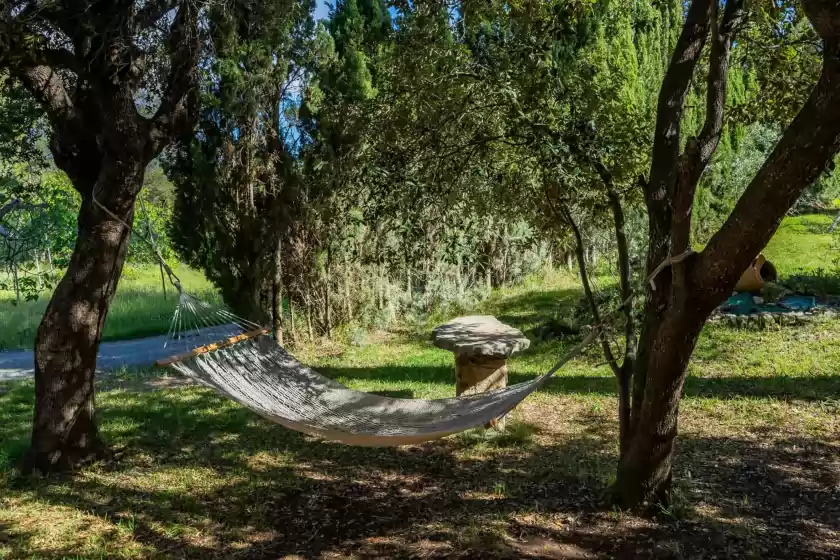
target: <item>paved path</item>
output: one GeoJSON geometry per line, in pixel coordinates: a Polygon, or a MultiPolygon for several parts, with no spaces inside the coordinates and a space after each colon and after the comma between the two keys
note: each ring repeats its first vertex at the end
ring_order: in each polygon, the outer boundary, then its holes
{"type": "MultiPolygon", "coordinates": [[[[191,347],[198,346],[231,335],[232,326],[221,326],[201,331],[191,344],[181,343],[175,347],[171,344],[164,347],[168,337],[164,335],[125,341],[106,342],[101,344],[97,364],[97,370],[107,371],[127,367],[149,366],[155,361],[184,351],[191,347]]],[[[0,381],[5,381],[28,378],[34,374],[34,360],[32,351],[0,351],[0,381]]]]}

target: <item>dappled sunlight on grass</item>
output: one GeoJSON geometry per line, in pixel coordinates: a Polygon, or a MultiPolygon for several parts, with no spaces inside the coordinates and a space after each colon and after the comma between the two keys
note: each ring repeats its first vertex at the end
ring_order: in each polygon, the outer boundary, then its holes
{"type": "MultiPolygon", "coordinates": [[[[612,482],[617,453],[615,411],[614,395],[543,392],[526,401],[512,413],[507,434],[477,430],[428,444],[394,449],[365,449],[324,442],[278,427],[202,388],[192,387],[140,393],[112,390],[100,394],[102,429],[117,451],[115,460],[88,467],[71,478],[20,479],[7,470],[0,479],[3,490],[0,506],[1,550],[13,556],[73,554],[90,556],[227,558],[237,556],[300,554],[312,558],[356,552],[374,556],[401,557],[420,554],[433,541],[445,556],[517,557],[516,539],[546,536],[559,543],[571,540],[588,552],[609,555],[632,552],[647,557],[651,546],[664,539],[676,539],[686,553],[704,551],[758,553],[775,544],[768,534],[784,536],[784,550],[797,550],[803,559],[829,547],[836,529],[828,487],[837,483],[836,454],[840,449],[828,412],[820,416],[818,405],[770,400],[689,398],[683,407],[677,504],[660,520],[646,520],[605,508],[604,488],[612,482]],[[814,433],[808,426],[813,420],[823,427],[814,433]],[[772,495],[763,480],[775,481],[772,495]]],[[[10,402],[32,396],[32,386],[21,385],[10,402]]],[[[18,410],[4,399],[2,411],[18,410]]],[[[3,418],[29,415],[19,410],[3,418]]]]}
{"type": "MultiPolygon", "coordinates": [[[[477,429],[428,444],[398,448],[354,448],[283,429],[204,387],[178,383],[156,371],[124,372],[99,379],[98,409],[102,432],[115,451],[114,458],[67,477],[22,478],[10,467],[25,451],[32,414],[33,385],[30,381],[0,384],[0,557],[319,558],[377,557],[548,558],[578,557],[671,558],[838,558],[840,546],[840,320],[824,320],[794,327],[745,331],[711,324],[704,330],[691,363],[681,408],[674,504],[653,519],[611,510],[606,489],[613,481],[618,453],[616,384],[595,346],[573,362],[509,414],[506,433],[477,429]]],[[[301,346],[296,353],[302,360],[353,388],[404,398],[450,398],[455,392],[453,355],[432,346],[428,332],[372,333],[366,345],[301,346]]],[[[575,305],[580,296],[572,278],[559,272],[536,283],[498,291],[475,312],[492,314],[527,332],[575,305]]],[[[548,370],[580,338],[572,335],[549,341],[533,339],[531,348],[509,360],[510,383],[525,381],[548,370]]]]}

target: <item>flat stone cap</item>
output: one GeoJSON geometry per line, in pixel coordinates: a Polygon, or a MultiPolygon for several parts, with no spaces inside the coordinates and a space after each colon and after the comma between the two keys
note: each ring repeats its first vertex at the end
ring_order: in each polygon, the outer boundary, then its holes
{"type": "Polygon", "coordinates": [[[439,326],[433,330],[433,344],[440,348],[451,351],[457,355],[467,357],[480,356],[490,358],[504,358],[521,351],[529,347],[530,342],[521,331],[503,323],[494,317],[489,315],[460,317],[446,324],[439,326]]]}

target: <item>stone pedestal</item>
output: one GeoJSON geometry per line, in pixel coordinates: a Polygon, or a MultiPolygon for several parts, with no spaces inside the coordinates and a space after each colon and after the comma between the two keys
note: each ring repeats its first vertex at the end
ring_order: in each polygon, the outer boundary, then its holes
{"type": "MultiPolygon", "coordinates": [[[[506,362],[509,356],[528,347],[530,342],[519,330],[502,323],[492,316],[469,316],[458,318],[447,324],[437,327],[433,333],[435,346],[452,351],[455,355],[456,368],[456,396],[469,395],[507,386],[508,372],[506,362]]],[[[504,430],[504,419],[500,418],[485,427],[495,427],[500,430],[504,430]]]]}
{"type": "MultiPolygon", "coordinates": [[[[456,396],[475,394],[506,387],[508,378],[507,360],[503,358],[495,359],[484,359],[480,357],[456,356],[455,361],[456,385],[456,396]]],[[[484,427],[488,428],[493,427],[503,432],[505,428],[505,418],[498,418],[484,427]]]]}

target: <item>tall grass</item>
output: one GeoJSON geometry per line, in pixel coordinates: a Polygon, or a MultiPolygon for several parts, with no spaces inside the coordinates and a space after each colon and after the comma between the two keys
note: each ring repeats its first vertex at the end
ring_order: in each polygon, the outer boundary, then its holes
{"type": "MultiPolygon", "coordinates": [[[[159,269],[155,267],[137,268],[126,265],[108,315],[102,340],[118,340],[136,338],[164,333],[168,330],[177,299],[174,288],[168,284],[166,297],[162,289],[159,269]]],[[[36,332],[51,295],[47,292],[43,293],[37,301],[14,304],[14,293],[0,291],[0,350],[32,348],[36,332]]],[[[214,288],[201,273],[183,265],[175,269],[186,289],[202,299],[217,302],[219,298],[214,288]]]]}

